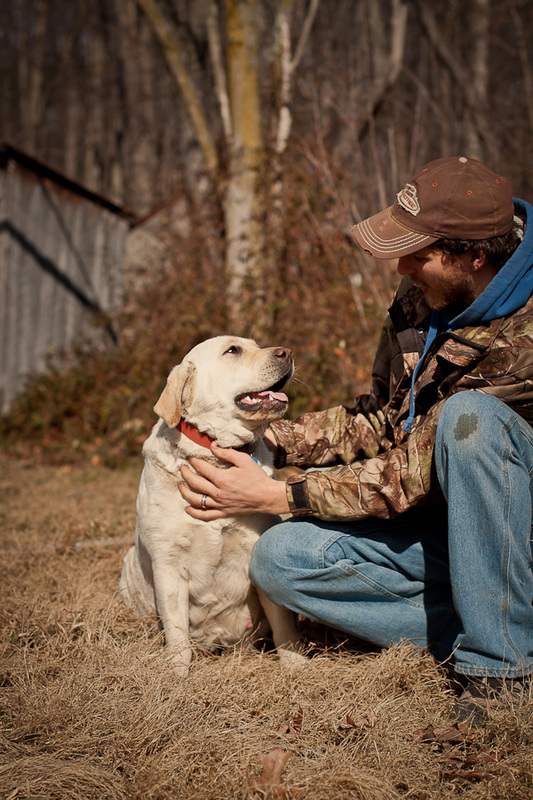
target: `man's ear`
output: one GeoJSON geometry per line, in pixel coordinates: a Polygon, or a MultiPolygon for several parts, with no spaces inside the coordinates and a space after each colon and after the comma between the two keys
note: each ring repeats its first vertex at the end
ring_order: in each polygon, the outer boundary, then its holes
{"type": "Polygon", "coordinates": [[[183,363],[173,368],[167,380],[166,386],[154,407],[154,412],[165,421],[169,428],[174,428],[178,424],[181,418],[183,406],[192,395],[195,379],[195,366],[190,362],[181,362],[183,363]]]}
{"type": "Polygon", "coordinates": [[[484,249],[480,248],[479,250],[472,252],[472,265],[474,272],[484,267],[487,262],[486,253],[484,249]]]}

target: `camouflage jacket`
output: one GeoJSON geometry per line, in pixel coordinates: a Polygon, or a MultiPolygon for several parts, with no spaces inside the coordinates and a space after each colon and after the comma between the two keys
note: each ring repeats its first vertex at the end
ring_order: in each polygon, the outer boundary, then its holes
{"type": "Polygon", "coordinates": [[[304,414],[292,421],[284,420],[271,424],[278,443],[276,466],[318,467],[323,468],[294,474],[287,480],[287,496],[293,516],[313,515],[326,520],[355,520],[368,516],[391,518],[415,506],[433,501],[443,502],[433,466],[433,454],[438,419],[444,401],[455,392],[466,390],[480,391],[497,396],[533,425],[533,296],[517,311],[486,324],[439,333],[425,356],[414,385],[415,419],[409,434],[402,428],[408,414],[413,370],[423,352],[430,311],[420,290],[405,278],[401,283],[384,325],[374,364],[371,393],[356,398],[353,408],[341,406],[323,411],[304,414]]]}

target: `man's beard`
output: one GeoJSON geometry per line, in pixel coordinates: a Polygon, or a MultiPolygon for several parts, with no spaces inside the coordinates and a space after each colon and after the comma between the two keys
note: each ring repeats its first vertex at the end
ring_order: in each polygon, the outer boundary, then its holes
{"type": "Polygon", "coordinates": [[[461,268],[451,264],[449,273],[444,280],[438,282],[435,287],[428,287],[428,292],[431,297],[430,306],[435,310],[441,310],[456,303],[461,303],[467,306],[471,304],[476,296],[473,277],[469,274],[464,272],[461,268]]]}

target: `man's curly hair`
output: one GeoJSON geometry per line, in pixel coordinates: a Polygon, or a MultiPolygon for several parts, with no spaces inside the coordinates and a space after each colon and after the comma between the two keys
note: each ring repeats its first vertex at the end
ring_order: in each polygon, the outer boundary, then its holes
{"type": "Polygon", "coordinates": [[[501,236],[478,240],[466,240],[447,238],[438,239],[431,247],[450,256],[459,255],[469,252],[476,253],[480,251],[484,251],[489,264],[499,270],[513,254],[523,238],[523,221],[515,217],[515,223],[509,232],[501,236]]]}

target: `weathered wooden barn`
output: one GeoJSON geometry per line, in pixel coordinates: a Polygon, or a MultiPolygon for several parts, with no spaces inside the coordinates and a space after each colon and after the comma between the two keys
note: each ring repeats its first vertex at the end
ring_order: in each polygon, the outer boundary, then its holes
{"type": "Polygon", "coordinates": [[[46,368],[50,356],[68,350],[79,336],[90,331],[110,346],[117,342],[117,335],[111,317],[122,301],[125,242],[131,219],[120,208],[10,146],[0,146],[0,414],[5,414],[24,387],[28,377],[46,368]]]}

